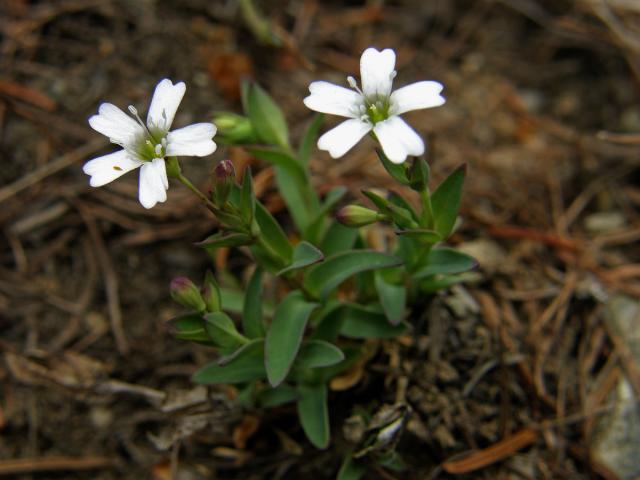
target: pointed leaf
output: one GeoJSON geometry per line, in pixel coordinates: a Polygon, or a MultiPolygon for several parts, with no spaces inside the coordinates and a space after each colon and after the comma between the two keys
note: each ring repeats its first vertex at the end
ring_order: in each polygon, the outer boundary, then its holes
{"type": "Polygon", "coordinates": [[[324,232],[327,216],[329,213],[348,191],[345,187],[339,186],[329,191],[318,211],[314,219],[309,222],[305,237],[314,243],[319,243],[324,232]]]}
{"type": "Polygon", "coordinates": [[[240,194],[240,209],[244,222],[248,225],[250,225],[255,217],[256,201],[253,189],[253,184],[250,167],[245,170],[245,171],[240,194]]]}
{"type": "Polygon", "coordinates": [[[407,291],[404,285],[397,285],[387,281],[380,270],[375,273],[375,286],[383,309],[388,320],[391,325],[398,325],[404,317],[406,303],[407,291]]]}
{"type": "Polygon", "coordinates": [[[204,315],[205,321],[205,328],[207,332],[216,345],[222,348],[236,348],[245,343],[246,343],[246,339],[238,332],[232,319],[223,312],[213,312],[204,315]]]}
{"type": "Polygon", "coordinates": [[[253,244],[253,240],[250,236],[242,233],[232,232],[219,232],[208,237],[203,241],[196,243],[196,245],[209,248],[234,247],[253,244]]]}
{"type": "Polygon", "coordinates": [[[295,367],[300,368],[319,368],[334,365],[342,361],[345,357],[343,352],[336,346],[328,342],[320,340],[312,340],[304,342],[296,359],[295,367]]]}
{"type": "Polygon", "coordinates": [[[303,268],[322,261],[324,257],[323,253],[314,246],[306,241],[302,241],[295,247],[291,264],[285,268],[279,271],[276,275],[279,276],[291,271],[303,268]]]}
{"type": "Polygon", "coordinates": [[[275,388],[268,388],[257,393],[256,402],[261,408],[271,408],[286,404],[297,400],[299,397],[298,390],[288,385],[282,384],[275,388]]]}
{"type": "Polygon", "coordinates": [[[469,271],[477,266],[477,261],[472,257],[455,249],[443,247],[433,249],[425,259],[424,266],[418,269],[413,275],[413,279],[421,279],[428,276],[438,274],[454,274],[469,271]]]}
{"type": "Polygon", "coordinates": [[[384,167],[387,171],[395,180],[404,185],[409,185],[410,181],[407,175],[406,166],[404,163],[396,164],[390,161],[386,156],[382,150],[378,148],[376,151],[384,167]]]}
{"type": "Polygon", "coordinates": [[[193,381],[200,384],[241,383],[266,378],[266,372],[264,366],[264,340],[260,339],[255,339],[241,347],[226,364],[221,366],[217,362],[213,362],[203,367],[194,374],[193,381]]]}
{"type": "Polygon", "coordinates": [[[365,464],[354,459],[352,455],[348,454],[345,458],[341,466],[337,476],[335,480],[360,480],[365,474],[367,470],[365,464]]]}
{"type": "Polygon", "coordinates": [[[288,171],[297,182],[306,182],[306,173],[304,169],[296,159],[288,153],[279,148],[269,147],[252,147],[247,149],[249,153],[257,158],[264,160],[275,166],[280,167],[288,171]]]}
{"type": "Polygon", "coordinates": [[[329,444],[330,435],[329,420],[327,401],[327,387],[325,383],[320,385],[302,385],[298,388],[300,397],[298,401],[298,415],[304,431],[307,437],[316,448],[325,449],[329,444]]]}
{"type": "Polygon", "coordinates": [[[435,244],[442,241],[442,236],[437,232],[433,230],[425,229],[408,229],[406,230],[399,230],[395,232],[397,236],[398,235],[418,240],[422,243],[429,244],[435,244]]]}
{"type": "Polygon", "coordinates": [[[335,219],[329,226],[320,245],[321,249],[327,257],[353,248],[354,245],[359,234],[357,229],[352,229],[341,224],[335,219]]]}
{"type": "Polygon", "coordinates": [[[403,262],[396,257],[379,252],[367,250],[352,250],[350,251],[342,252],[327,258],[321,263],[308,270],[304,279],[304,284],[307,290],[318,298],[324,298],[328,296],[331,291],[348,278],[358,273],[373,270],[398,266],[403,262]]]}
{"type": "Polygon", "coordinates": [[[340,334],[350,338],[392,338],[407,332],[407,325],[401,323],[398,325],[390,325],[384,313],[377,308],[365,307],[355,304],[349,304],[344,311],[340,334]]]}
{"type": "Polygon", "coordinates": [[[308,319],[312,311],[316,308],[317,304],[306,301],[301,292],[293,291],[284,299],[276,309],[273,320],[266,337],[265,362],[269,383],[274,387],[278,385],[285,379],[291,368],[299,349],[308,319]]]}
{"type": "Polygon", "coordinates": [[[316,114],[306,129],[301,142],[299,150],[298,158],[301,164],[306,168],[309,162],[313,148],[315,147],[320,129],[325,115],[320,114],[316,114]]]}
{"type": "Polygon", "coordinates": [[[242,324],[244,334],[251,338],[255,338],[264,337],[265,331],[263,320],[262,303],[262,276],[263,272],[261,268],[257,267],[252,276],[247,287],[243,305],[243,311],[242,324]]]}
{"type": "Polygon", "coordinates": [[[214,345],[214,343],[205,330],[205,322],[201,314],[192,313],[175,318],[166,323],[167,324],[172,334],[177,338],[181,340],[192,341],[208,345],[214,345]]]}
{"type": "Polygon", "coordinates": [[[436,231],[438,231],[443,238],[447,238],[450,234],[454,226],[459,211],[464,181],[466,173],[466,163],[452,172],[438,187],[431,197],[431,203],[433,211],[436,231]]]}
{"type": "Polygon", "coordinates": [[[289,149],[288,130],[287,123],[281,110],[271,97],[258,84],[253,84],[249,90],[248,95],[248,115],[251,120],[254,129],[259,139],[268,144],[276,145],[289,149]]]}

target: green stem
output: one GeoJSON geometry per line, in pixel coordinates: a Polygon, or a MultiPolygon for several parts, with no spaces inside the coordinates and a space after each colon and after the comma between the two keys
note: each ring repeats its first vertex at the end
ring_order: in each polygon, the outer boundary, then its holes
{"type": "Polygon", "coordinates": [[[174,177],[178,180],[190,190],[203,201],[208,208],[215,212],[217,208],[213,202],[203,193],[196,187],[192,183],[192,182],[181,173],[179,173],[174,177]]]}
{"type": "Polygon", "coordinates": [[[422,201],[423,207],[421,218],[421,222],[426,228],[430,229],[434,229],[434,217],[432,205],[431,200],[431,196],[428,187],[424,188],[426,189],[420,191],[420,197],[422,201]]]}

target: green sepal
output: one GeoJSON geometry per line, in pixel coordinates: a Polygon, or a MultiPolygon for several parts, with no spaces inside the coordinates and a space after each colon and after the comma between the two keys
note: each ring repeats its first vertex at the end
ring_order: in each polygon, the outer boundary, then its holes
{"type": "Polygon", "coordinates": [[[395,180],[404,185],[410,185],[410,181],[407,175],[407,171],[406,167],[404,163],[398,164],[393,163],[387,158],[382,149],[376,148],[376,152],[383,165],[385,169],[395,180]]]}

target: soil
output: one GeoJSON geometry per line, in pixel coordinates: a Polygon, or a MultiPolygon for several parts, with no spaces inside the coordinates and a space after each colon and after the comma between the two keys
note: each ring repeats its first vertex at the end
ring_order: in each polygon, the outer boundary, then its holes
{"type": "MultiPolygon", "coordinates": [[[[445,479],[619,478],[590,452],[598,421],[611,407],[607,399],[619,377],[626,376],[639,394],[638,366],[603,320],[603,309],[614,294],[640,297],[640,188],[639,10],[634,2],[616,1],[609,8],[590,0],[318,1],[258,2],[258,25],[244,17],[237,1],[173,0],[6,0],[0,4],[0,296],[0,476],[22,479],[263,479],[334,478],[345,452],[353,448],[352,414],[363,409],[372,415],[396,403],[408,406],[407,422],[398,434],[396,450],[406,466],[400,471],[371,462],[370,479],[445,479]],[[104,188],[92,189],[81,169],[83,162],[113,149],[86,121],[103,100],[145,111],[153,86],[163,77],[188,83],[175,125],[206,121],[217,111],[239,111],[239,81],[246,76],[256,79],[282,105],[296,141],[313,115],[301,104],[310,81],[322,79],[344,84],[346,75],[357,75],[360,52],[370,46],[395,48],[398,56],[396,85],[432,78],[445,84],[446,106],[407,114],[408,121],[427,139],[434,185],[461,163],[469,165],[461,224],[451,243],[479,258],[480,268],[468,282],[426,300],[411,310],[412,334],[394,340],[371,343],[369,360],[335,384],[330,396],[332,444],[325,452],[313,448],[304,438],[292,406],[266,411],[243,411],[236,405],[234,388],[196,388],[189,376],[214,356],[212,350],[173,339],[164,324],[182,311],[168,297],[168,283],[178,274],[201,280],[207,268],[233,273],[226,283],[245,282],[248,259],[243,255],[209,257],[193,244],[215,230],[215,220],[183,188],[172,184],[167,202],[147,211],[137,203],[137,175],[128,175],[104,188]]],[[[313,181],[321,192],[343,184],[359,202],[362,187],[396,188],[366,141],[338,161],[317,150],[312,159],[313,181]]],[[[231,157],[239,171],[249,164],[256,175],[256,191],[274,215],[289,224],[269,168],[240,149],[221,146],[211,158],[186,160],[185,171],[206,191],[214,162],[231,157]]]]}

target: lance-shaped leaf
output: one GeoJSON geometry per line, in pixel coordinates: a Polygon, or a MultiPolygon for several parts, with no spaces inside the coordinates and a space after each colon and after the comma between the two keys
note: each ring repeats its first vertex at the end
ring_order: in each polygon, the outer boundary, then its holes
{"type": "Polygon", "coordinates": [[[253,189],[253,183],[250,169],[248,167],[245,171],[240,194],[240,211],[245,224],[250,225],[255,217],[256,204],[256,200],[253,189]]]}
{"type": "Polygon", "coordinates": [[[335,219],[329,226],[325,233],[320,246],[326,257],[328,257],[344,251],[352,249],[358,237],[358,230],[344,226],[335,219]]]}
{"type": "Polygon", "coordinates": [[[328,446],[330,437],[329,418],[327,402],[327,387],[325,383],[318,385],[302,385],[298,387],[299,395],[298,406],[298,415],[305,434],[314,446],[320,449],[324,449],[328,446]]]}
{"type": "Polygon", "coordinates": [[[406,166],[404,163],[396,164],[390,161],[386,156],[382,150],[378,148],[376,152],[384,167],[387,171],[395,180],[404,185],[410,185],[410,181],[408,177],[407,172],[406,166]]]}
{"type": "Polygon", "coordinates": [[[340,284],[348,278],[358,273],[373,270],[398,266],[403,262],[396,257],[384,253],[367,250],[351,250],[336,254],[325,259],[325,261],[309,269],[306,274],[304,280],[304,284],[308,292],[309,292],[317,298],[325,298],[340,284]]]}
{"type": "Polygon", "coordinates": [[[395,232],[398,235],[418,240],[419,242],[432,245],[441,241],[442,241],[442,237],[437,231],[426,229],[409,229],[405,230],[399,230],[395,232]]]}
{"type": "Polygon", "coordinates": [[[256,400],[257,405],[263,408],[271,408],[286,404],[295,401],[299,398],[299,393],[295,388],[285,384],[282,384],[275,388],[267,388],[257,393],[256,400]]]}
{"type": "Polygon", "coordinates": [[[391,325],[398,325],[403,319],[405,310],[407,293],[405,285],[397,285],[386,280],[381,270],[375,273],[375,285],[378,296],[386,316],[391,325]]]}
{"type": "Polygon", "coordinates": [[[243,383],[266,378],[266,372],[264,366],[264,339],[255,339],[244,345],[232,355],[230,360],[223,365],[213,362],[203,367],[194,374],[193,381],[200,384],[243,383]]]}
{"type": "Polygon", "coordinates": [[[345,357],[343,352],[336,346],[328,342],[320,340],[310,340],[303,343],[295,362],[295,367],[300,369],[309,368],[314,368],[327,367],[341,362],[345,357]]]}
{"type": "Polygon", "coordinates": [[[256,134],[261,141],[268,144],[275,145],[289,149],[288,129],[286,121],[281,110],[269,95],[258,84],[253,84],[249,89],[247,96],[247,101],[248,115],[252,123],[253,128],[256,134]]]}
{"type": "Polygon", "coordinates": [[[181,340],[192,341],[212,346],[214,343],[205,330],[205,323],[202,315],[195,313],[181,316],[173,319],[166,323],[171,333],[177,338],[181,340]]]}
{"type": "Polygon", "coordinates": [[[252,276],[247,287],[243,305],[242,325],[244,334],[251,338],[265,337],[265,330],[263,321],[262,282],[262,269],[258,266],[252,276]]]}
{"type": "Polygon", "coordinates": [[[322,114],[317,114],[310,123],[304,133],[299,149],[298,158],[301,164],[306,168],[309,162],[311,155],[311,153],[316,144],[318,136],[324,117],[322,114]]]}
{"type": "Polygon", "coordinates": [[[287,295],[276,309],[272,323],[267,333],[265,351],[265,362],[269,383],[274,387],[280,384],[286,377],[289,372],[299,350],[307,322],[312,311],[316,308],[318,304],[308,302],[300,291],[293,291],[287,295]]]}
{"type": "Polygon", "coordinates": [[[327,194],[314,219],[309,222],[307,228],[305,237],[315,243],[319,243],[324,232],[326,220],[328,214],[348,191],[345,187],[340,186],[332,189],[327,194]]]}
{"type": "Polygon", "coordinates": [[[409,229],[419,227],[413,216],[411,211],[401,207],[384,198],[372,191],[363,190],[362,193],[372,201],[381,212],[389,216],[398,227],[409,229]]]}
{"type": "Polygon", "coordinates": [[[413,275],[413,279],[421,279],[431,275],[440,274],[452,274],[465,272],[477,267],[477,261],[472,257],[466,254],[451,248],[444,247],[433,249],[426,258],[424,262],[424,266],[418,269],[413,275]]]}
{"type": "Polygon", "coordinates": [[[407,327],[405,324],[391,325],[388,321],[386,316],[380,308],[371,307],[367,307],[355,304],[348,304],[344,308],[340,332],[341,335],[351,338],[392,338],[407,332],[407,327]]]}
{"type": "Polygon", "coordinates": [[[466,173],[466,163],[452,172],[438,187],[431,197],[431,202],[435,224],[435,228],[443,238],[447,238],[450,234],[454,226],[459,211],[464,181],[466,173]]]}
{"type": "Polygon", "coordinates": [[[253,244],[253,239],[247,234],[235,232],[219,232],[208,237],[203,241],[196,243],[196,245],[209,248],[235,247],[253,244]]]}
{"type": "Polygon", "coordinates": [[[295,247],[291,264],[275,274],[279,276],[288,272],[303,268],[319,262],[324,258],[323,253],[314,246],[306,241],[302,241],[295,247]]]}
{"type": "Polygon", "coordinates": [[[262,265],[270,271],[277,271],[291,263],[291,258],[293,253],[293,249],[282,229],[278,223],[260,202],[256,202],[255,220],[260,228],[260,234],[265,243],[269,246],[270,250],[278,257],[275,260],[271,258],[270,252],[258,245],[254,245],[251,249],[254,254],[262,265]]]}
{"type": "Polygon", "coordinates": [[[223,312],[213,312],[205,315],[205,328],[207,332],[216,345],[225,349],[236,348],[247,342],[247,339],[238,332],[232,319],[223,312]]]}

